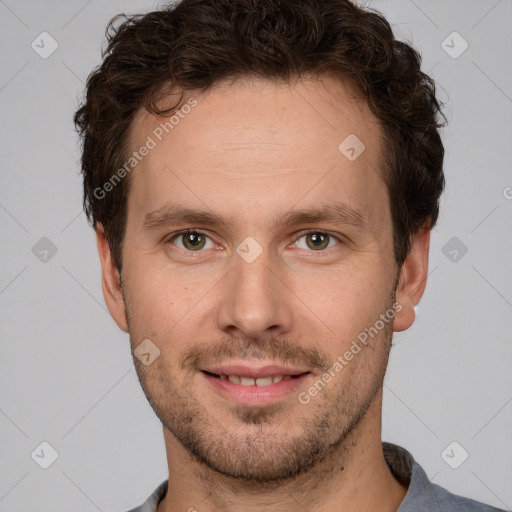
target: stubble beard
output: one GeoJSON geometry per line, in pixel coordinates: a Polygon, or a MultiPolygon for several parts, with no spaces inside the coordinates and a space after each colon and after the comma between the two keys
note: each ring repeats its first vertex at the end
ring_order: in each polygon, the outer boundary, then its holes
{"type": "MultiPolygon", "coordinates": [[[[391,321],[333,380],[328,386],[305,406],[297,402],[290,408],[281,403],[259,408],[244,406],[230,408],[223,418],[216,418],[213,410],[197,398],[192,378],[180,383],[160,356],[149,366],[145,366],[134,356],[134,362],[140,383],[148,401],[163,425],[181,445],[202,466],[204,479],[213,473],[258,489],[274,487],[297,478],[320,465],[331,468],[343,465],[365,416],[381,389],[387,365],[393,329],[391,321]]],[[[139,338],[134,331],[127,306],[129,331],[133,352],[139,338]]],[[[388,308],[392,307],[394,295],[388,308]]]]}

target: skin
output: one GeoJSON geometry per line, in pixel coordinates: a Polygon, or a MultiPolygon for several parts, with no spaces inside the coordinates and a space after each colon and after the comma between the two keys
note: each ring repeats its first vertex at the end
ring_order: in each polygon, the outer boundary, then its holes
{"type": "MultiPolygon", "coordinates": [[[[383,457],[381,441],[382,388],[393,332],[407,329],[414,321],[414,308],[424,292],[428,265],[429,231],[423,228],[414,236],[411,252],[400,270],[394,260],[389,199],[380,173],[381,129],[366,104],[357,100],[349,85],[326,77],[278,84],[256,79],[217,85],[204,93],[192,95],[199,104],[132,170],[121,276],[115,267],[101,225],[97,225],[97,238],[102,267],[102,284],[106,303],[119,328],[129,333],[133,350],[145,339],[151,339],[161,353],[149,367],[134,358],[139,379],[151,405],[162,422],[171,484],[157,512],[195,509],[199,511],[333,511],[396,510],[408,490],[394,479],[383,457]],[[281,364],[309,369],[312,373],[294,391],[270,406],[242,406],[221,396],[198,369],[210,363],[281,364]],[[297,397],[310,387],[363,330],[373,325],[397,301],[401,306],[395,317],[305,406],[297,397]],[[291,209],[316,208],[336,201],[363,212],[364,227],[329,221],[291,225],[273,224],[278,215],[291,209]],[[233,224],[212,226],[184,223],[144,230],[145,215],[176,204],[233,217],[233,224]],[[337,148],[349,134],[356,134],[367,147],[352,163],[337,148]],[[249,264],[235,250],[250,235],[261,246],[262,254],[249,264]],[[187,227],[207,236],[198,252],[188,238],[171,236],[187,227]],[[318,232],[333,235],[319,250],[312,242],[311,235],[318,232]]],[[[133,121],[130,146],[138,149],[162,120],[142,110],[133,121]]]]}

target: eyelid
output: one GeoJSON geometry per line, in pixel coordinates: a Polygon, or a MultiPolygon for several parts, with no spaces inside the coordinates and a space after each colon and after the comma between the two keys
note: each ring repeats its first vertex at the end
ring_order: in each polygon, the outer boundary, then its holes
{"type": "Polygon", "coordinates": [[[297,240],[303,236],[309,234],[316,233],[328,235],[332,238],[334,238],[341,242],[343,241],[341,235],[332,233],[329,231],[318,229],[307,229],[300,232],[296,235],[294,235],[295,241],[297,240]]]}

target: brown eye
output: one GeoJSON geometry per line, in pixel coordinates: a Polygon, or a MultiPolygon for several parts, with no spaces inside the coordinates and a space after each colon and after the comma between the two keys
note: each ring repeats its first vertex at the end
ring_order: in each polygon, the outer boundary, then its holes
{"type": "Polygon", "coordinates": [[[182,232],[174,236],[170,241],[179,247],[187,251],[195,252],[199,251],[205,247],[209,237],[202,233],[191,230],[187,230],[189,231],[182,232]]]}
{"type": "Polygon", "coordinates": [[[327,233],[314,231],[316,232],[310,232],[305,234],[298,239],[296,243],[297,245],[301,239],[306,239],[306,249],[316,251],[321,251],[327,248],[332,246],[331,241],[338,241],[335,237],[327,233]]]}

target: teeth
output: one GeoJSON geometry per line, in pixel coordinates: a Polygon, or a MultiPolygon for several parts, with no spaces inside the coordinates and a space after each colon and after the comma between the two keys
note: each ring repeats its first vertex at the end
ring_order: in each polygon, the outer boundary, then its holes
{"type": "Polygon", "coordinates": [[[266,386],[271,385],[273,381],[272,377],[265,377],[261,378],[257,378],[255,381],[257,386],[266,386]]]}
{"type": "Polygon", "coordinates": [[[247,386],[251,386],[255,385],[263,387],[268,386],[274,383],[278,383],[284,380],[288,380],[293,377],[290,375],[280,375],[265,377],[255,378],[257,379],[252,378],[242,377],[234,375],[227,375],[221,374],[220,377],[221,380],[228,380],[233,383],[247,386]]]}

